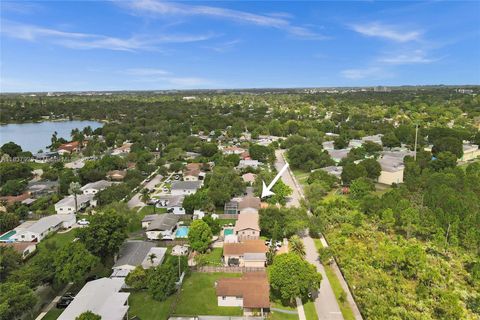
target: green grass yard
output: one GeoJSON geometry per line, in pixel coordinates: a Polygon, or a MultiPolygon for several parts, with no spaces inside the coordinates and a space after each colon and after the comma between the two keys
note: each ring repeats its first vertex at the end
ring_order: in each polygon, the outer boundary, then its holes
{"type": "Polygon", "coordinates": [[[65,233],[58,233],[58,232],[52,235],[41,241],[38,245],[38,249],[45,249],[48,242],[50,244],[55,243],[55,245],[59,248],[60,248],[71,242],[72,242],[75,237],[75,230],[72,229],[65,233]]]}
{"type": "Polygon", "coordinates": [[[196,272],[189,275],[183,283],[176,307],[174,313],[177,315],[181,315],[185,316],[190,315],[223,315],[236,316],[243,315],[242,309],[239,307],[219,307],[217,304],[217,298],[215,292],[215,281],[221,278],[232,277],[240,277],[242,274],[216,273],[202,273],[196,272]]]}
{"type": "Polygon", "coordinates": [[[307,320],[314,320],[318,319],[318,316],[315,307],[314,303],[311,301],[309,301],[304,304],[304,309],[306,317],[307,320]]]}
{"type": "Polygon", "coordinates": [[[130,307],[129,312],[129,318],[136,316],[141,320],[164,320],[168,319],[171,306],[176,296],[174,295],[170,296],[167,300],[163,301],[156,301],[150,296],[148,292],[132,292],[129,297],[129,303],[130,307]]]}
{"type": "Polygon", "coordinates": [[[223,250],[222,248],[213,248],[210,253],[201,254],[203,260],[207,262],[206,265],[211,266],[223,266],[222,258],[223,250]]]}
{"type": "Polygon", "coordinates": [[[63,311],[63,309],[58,309],[54,307],[41,319],[44,320],[56,320],[60,315],[63,311]]]}

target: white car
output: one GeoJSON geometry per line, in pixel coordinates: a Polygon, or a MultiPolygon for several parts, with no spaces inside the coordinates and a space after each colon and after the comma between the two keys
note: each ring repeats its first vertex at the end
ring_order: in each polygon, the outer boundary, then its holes
{"type": "Polygon", "coordinates": [[[80,219],[82,220],[78,220],[77,223],[79,225],[89,225],[90,222],[89,221],[85,219],[80,219]]]}
{"type": "Polygon", "coordinates": [[[169,192],[169,189],[166,187],[165,187],[161,190],[166,193],[167,192],[169,192]]]}

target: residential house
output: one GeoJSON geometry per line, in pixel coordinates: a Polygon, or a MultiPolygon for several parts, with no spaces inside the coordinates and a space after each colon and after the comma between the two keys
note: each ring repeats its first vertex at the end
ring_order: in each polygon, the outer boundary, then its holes
{"type": "Polygon", "coordinates": [[[250,316],[259,314],[262,316],[270,312],[270,302],[269,298],[270,294],[270,288],[267,276],[265,272],[246,272],[239,278],[221,278],[216,283],[216,288],[217,302],[219,307],[239,307],[243,308],[244,316],[250,316]]]}
{"type": "Polygon", "coordinates": [[[224,243],[223,254],[224,265],[229,266],[252,267],[257,267],[261,268],[265,267],[266,261],[266,256],[267,248],[263,240],[247,240],[237,243],[224,243]]]}
{"type": "Polygon", "coordinates": [[[117,181],[121,181],[126,177],[127,171],[125,170],[113,170],[107,172],[107,178],[110,180],[117,181]]]}
{"type": "Polygon", "coordinates": [[[358,148],[362,146],[364,141],[357,139],[351,139],[349,142],[348,147],[351,148],[358,148]]]}
{"type": "Polygon", "coordinates": [[[203,180],[204,175],[201,175],[202,172],[198,169],[191,169],[189,170],[184,170],[183,173],[183,180],[186,181],[194,181],[203,180]]]}
{"type": "Polygon", "coordinates": [[[30,197],[34,197],[35,198],[46,195],[56,193],[58,189],[59,185],[58,181],[53,181],[46,180],[42,181],[30,181],[28,184],[26,191],[29,193],[30,197]]]}
{"type": "Polygon", "coordinates": [[[259,239],[260,235],[259,218],[259,214],[251,212],[249,213],[243,213],[238,216],[238,219],[235,224],[234,231],[237,236],[239,241],[248,240],[254,240],[259,239]]]}
{"type": "Polygon", "coordinates": [[[51,233],[63,228],[69,228],[75,224],[76,218],[74,214],[57,214],[53,215],[47,216],[35,221],[27,221],[23,223],[19,226],[14,229],[15,233],[11,238],[13,240],[23,242],[39,242],[51,233]]]}
{"type": "Polygon", "coordinates": [[[173,240],[175,236],[175,232],[179,218],[177,215],[171,214],[161,214],[157,215],[156,219],[150,222],[149,226],[146,229],[146,235],[149,240],[160,240],[164,239],[173,240]]]}
{"type": "Polygon", "coordinates": [[[341,175],[343,170],[343,167],[339,166],[330,166],[326,167],[319,169],[337,177],[337,178],[341,179],[341,175]]]}
{"type": "Polygon", "coordinates": [[[149,215],[145,215],[141,222],[142,226],[142,228],[146,229],[150,224],[153,221],[158,217],[158,214],[153,214],[149,215]]]}
{"type": "Polygon", "coordinates": [[[94,195],[103,190],[111,186],[112,182],[104,180],[100,180],[95,182],[89,183],[80,188],[84,195],[94,195]]]}
{"type": "Polygon", "coordinates": [[[160,197],[156,205],[156,207],[162,208],[166,208],[168,212],[175,214],[184,214],[186,213],[184,207],[183,209],[183,204],[184,196],[182,195],[164,195],[160,197]]]}
{"type": "Polygon", "coordinates": [[[235,146],[227,146],[222,149],[222,153],[226,155],[231,155],[233,154],[240,155],[246,151],[244,148],[242,148],[235,146]]]}
{"type": "Polygon", "coordinates": [[[259,160],[240,160],[239,165],[236,167],[239,169],[244,169],[250,167],[254,169],[256,169],[261,165],[264,163],[257,161],[259,160]]]}
{"type": "Polygon", "coordinates": [[[363,137],[362,140],[364,142],[369,141],[381,145],[379,146],[383,146],[383,144],[382,140],[383,134],[376,134],[378,135],[367,136],[363,137]]]}
{"type": "Polygon", "coordinates": [[[125,284],[124,278],[102,278],[88,282],[87,282],[74,299],[60,315],[57,320],[73,320],[86,311],[90,311],[98,315],[105,320],[124,320],[127,316],[129,307],[128,304],[128,298],[131,293],[121,291],[125,284]]]}
{"type": "Polygon", "coordinates": [[[479,157],[480,157],[480,150],[478,145],[472,144],[463,144],[463,156],[458,160],[464,162],[473,160],[479,157]]]}
{"type": "Polygon", "coordinates": [[[196,193],[197,190],[201,187],[202,183],[202,181],[173,181],[171,187],[171,194],[174,195],[188,195],[196,193]]]}
{"type": "Polygon", "coordinates": [[[251,173],[247,173],[242,175],[242,178],[244,182],[250,184],[248,185],[252,185],[254,183],[257,176],[256,174],[251,173]]]}
{"type": "MultiPolygon", "coordinates": [[[[61,144],[57,149],[57,153],[60,155],[70,154],[76,152],[80,151],[80,143],[77,141],[74,141],[63,144],[61,144]]],[[[86,143],[86,141],[83,142],[86,143]]]]}
{"type": "Polygon", "coordinates": [[[33,158],[35,162],[40,163],[46,163],[52,161],[53,161],[59,158],[59,153],[57,152],[45,152],[41,153],[38,153],[33,155],[33,158]]]}
{"type": "Polygon", "coordinates": [[[346,158],[350,150],[349,148],[345,149],[341,149],[327,150],[328,153],[332,159],[333,160],[337,163],[339,163],[342,159],[346,158]]]}
{"type": "Polygon", "coordinates": [[[252,213],[257,213],[261,206],[261,203],[260,198],[252,196],[253,195],[247,195],[240,201],[238,206],[238,210],[240,214],[245,213],[254,212],[252,213]]]}
{"type": "Polygon", "coordinates": [[[77,194],[75,202],[75,196],[71,195],[64,198],[55,204],[55,210],[58,214],[62,214],[75,213],[81,210],[85,209],[90,206],[96,206],[96,201],[93,194],[77,194]]]}
{"type": "Polygon", "coordinates": [[[140,264],[145,270],[151,267],[157,266],[163,262],[167,248],[156,247],[155,242],[150,242],[134,240],[125,241],[122,245],[116,259],[111,277],[125,277],[140,264]],[[151,254],[154,254],[153,259],[149,258],[151,254]],[[153,262],[148,260],[153,260],[153,262]]]}
{"type": "Polygon", "coordinates": [[[114,155],[119,155],[126,154],[130,153],[131,149],[131,146],[134,144],[132,143],[124,143],[123,145],[119,147],[114,149],[111,154],[114,155]]]}
{"type": "Polygon", "coordinates": [[[0,247],[10,247],[19,254],[21,255],[22,259],[26,258],[36,250],[36,243],[34,242],[12,242],[6,243],[0,242],[0,247]]]}
{"type": "Polygon", "coordinates": [[[332,141],[326,141],[322,143],[322,146],[324,150],[333,150],[334,148],[334,142],[332,141]]]}
{"type": "Polygon", "coordinates": [[[378,182],[384,184],[391,185],[394,183],[403,183],[404,167],[403,161],[405,156],[412,156],[415,154],[410,151],[384,151],[378,161],[381,166],[381,173],[378,179],[378,182]]]}

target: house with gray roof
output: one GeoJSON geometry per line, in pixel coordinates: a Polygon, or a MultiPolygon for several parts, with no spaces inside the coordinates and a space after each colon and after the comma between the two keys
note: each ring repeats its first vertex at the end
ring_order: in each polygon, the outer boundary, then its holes
{"type": "Polygon", "coordinates": [[[346,158],[350,150],[351,149],[348,148],[344,149],[339,149],[327,150],[328,153],[332,159],[333,160],[337,163],[341,161],[342,159],[346,158]]]}
{"type": "Polygon", "coordinates": [[[13,240],[24,242],[39,242],[51,233],[57,231],[62,228],[69,228],[76,223],[76,218],[74,214],[54,214],[56,215],[47,216],[40,219],[36,221],[27,221],[23,223],[15,229],[15,233],[12,237],[13,240]]]}
{"type": "Polygon", "coordinates": [[[171,187],[171,194],[179,196],[180,195],[187,195],[196,193],[196,192],[202,185],[202,181],[173,181],[171,187]]]}
{"type": "Polygon", "coordinates": [[[77,209],[75,203],[75,197],[71,195],[64,198],[55,204],[55,211],[59,214],[66,214],[75,213],[86,208],[90,206],[96,206],[96,201],[93,194],[77,194],[77,209]]]}
{"type": "Polygon", "coordinates": [[[183,207],[183,201],[185,196],[183,195],[165,195],[159,197],[157,202],[156,207],[161,208],[166,208],[168,212],[175,214],[185,214],[185,210],[183,207]]]}
{"type": "Polygon", "coordinates": [[[166,248],[156,247],[156,243],[137,240],[131,240],[123,243],[117,256],[116,262],[113,267],[113,272],[111,277],[125,277],[138,266],[142,265],[142,267],[147,268],[158,265],[162,263],[166,252],[166,248]],[[155,258],[151,259],[153,261],[148,261],[151,254],[154,254],[155,258]]]}
{"type": "Polygon", "coordinates": [[[330,166],[326,167],[319,169],[337,177],[337,178],[341,178],[342,170],[343,172],[343,167],[339,166],[330,166]]]}
{"type": "Polygon", "coordinates": [[[104,180],[100,180],[95,182],[89,183],[80,188],[81,191],[86,195],[92,194],[92,195],[96,194],[100,191],[105,189],[109,187],[113,184],[111,181],[104,180]]]}
{"type": "Polygon", "coordinates": [[[168,239],[173,240],[178,221],[179,221],[179,216],[174,214],[158,214],[155,220],[151,221],[150,225],[146,229],[146,234],[147,238],[151,240],[155,240],[168,239]]]}

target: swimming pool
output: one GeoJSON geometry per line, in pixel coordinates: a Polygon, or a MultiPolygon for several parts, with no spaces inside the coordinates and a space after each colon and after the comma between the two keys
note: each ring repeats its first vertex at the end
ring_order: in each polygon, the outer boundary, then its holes
{"type": "Polygon", "coordinates": [[[227,228],[225,229],[224,230],[224,236],[231,235],[235,232],[234,231],[232,228],[227,228]]]}
{"type": "Polygon", "coordinates": [[[181,226],[176,230],[175,237],[178,238],[187,238],[188,236],[189,227],[185,226],[181,226]]]}
{"type": "Polygon", "coordinates": [[[16,231],[14,230],[12,230],[0,236],[0,242],[8,242],[13,240],[9,239],[16,234],[16,231]]]}

